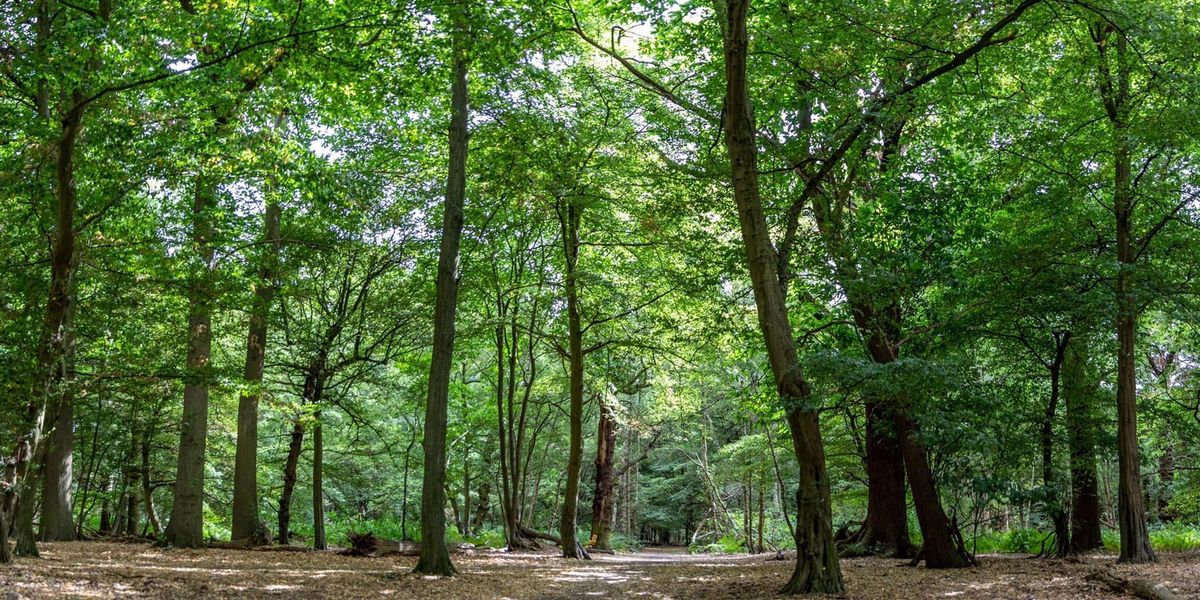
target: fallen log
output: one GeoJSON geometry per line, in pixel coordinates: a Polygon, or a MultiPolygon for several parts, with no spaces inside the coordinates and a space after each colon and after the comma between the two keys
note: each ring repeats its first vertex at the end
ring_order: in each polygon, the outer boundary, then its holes
{"type": "Polygon", "coordinates": [[[1146,600],[1183,600],[1176,594],[1164,584],[1155,582],[1145,579],[1128,579],[1100,571],[1096,571],[1087,576],[1087,580],[1099,583],[1120,594],[1129,595],[1146,600]]]}
{"type": "MultiPolygon", "coordinates": [[[[421,544],[408,540],[394,540],[376,537],[372,532],[360,533],[351,532],[346,536],[351,546],[341,553],[350,556],[419,556],[421,551],[421,544]]],[[[475,545],[468,543],[452,544],[449,549],[453,553],[459,553],[474,552],[475,545]]]]}

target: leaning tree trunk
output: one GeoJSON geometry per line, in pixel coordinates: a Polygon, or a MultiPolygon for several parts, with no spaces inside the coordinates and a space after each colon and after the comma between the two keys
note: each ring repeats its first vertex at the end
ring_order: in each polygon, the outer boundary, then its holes
{"type": "Polygon", "coordinates": [[[613,460],[616,441],[616,429],[611,407],[601,399],[600,404],[595,465],[595,485],[593,497],[591,530],[589,546],[598,550],[611,550],[610,538],[612,517],[612,495],[614,480],[613,460]]]}
{"type": "Polygon", "coordinates": [[[269,313],[275,293],[275,280],[280,249],[280,224],[281,208],[277,202],[268,202],[264,215],[264,229],[263,240],[270,246],[263,252],[251,312],[243,377],[247,388],[239,397],[236,451],[235,458],[231,538],[235,540],[254,538],[260,519],[258,508],[257,469],[258,405],[261,398],[269,313]]]}
{"type": "Polygon", "coordinates": [[[445,542],[445,510],[446,440],[449,386],[453,355],[458,288],[458,260],[463,223],[466,186],[466,165],[468,145],[467,18],[463,6],[454,7],[453,38],[453,73],[449,143],[450,154],[439,255],[433,329],[433,348],[427,394],[423,440],[424,462],[421,520],[422,541],[420,558],[414,570],[419,573],[448,576],[456,573],[445,542]]]}
{"type": "Polygon", "coordinates": [[[299,458],[301,453],[305,428],[302,415],[297,414],[290,437],[288,454],[285,463],[283,477],[283,486],[279,502],[277,515],[278,541],[280,545],[288,545],[290,540],[290,529],[291,503],[297,479],[297,473],[299,458]]]}
{"type": "Polygon", "coordinates": [[[187,355],[183,413],[172,508],[166,534],[167,541],[177,547],[200,547],[203,543],[203,500],[206,436],[207,432],[211,347],[211,315],[214,298],[212,276],[214,267],[213,224],[217,185],[216,180],[205,174],[196,176],[192,217],[192,241],[195,258],[189,288],[189,343],[187,355]]]}
{"type": "Polygon", "coordinates": [[[971,560],[960,548],[954,537],[955,533],[942,507],[935,480],[929,464],[926,450],[916,423],[909,418],[906,410],[899,409],[896,415],[896,423],[915,509],[923,536],[922,554],[927,567],[933,569],[966,567],[971,565],[971,560]]]}
{"type": "Polygon", "coordinates": [[[839,593],[845,590],[835,548],[832,531],[830,489],[817,410],[799,364],[782,287],[776,276],[778,257],[771,243],[759,193],[754,116],[747,83],[748,36],[746,22],[750,0],[728,0],[723,33],[726,82],[724,105],[726,144],[729,156],[733,188],[759,321],[771,366],[786,413],[799,470],[799,485],[797,491],[796,565],[791,579],[781,591],[788,593],[839,593]]]}

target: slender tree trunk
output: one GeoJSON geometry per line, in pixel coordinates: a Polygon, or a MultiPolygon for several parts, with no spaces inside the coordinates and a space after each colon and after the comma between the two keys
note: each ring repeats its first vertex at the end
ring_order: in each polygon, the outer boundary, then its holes
{"type": "Polygon", "coordinates": [[[323,488],[323,441],[321,417],[321,413],[319,409],[314,414],[314,421],[312,433],[313,455],[312,487],[313,511],[313,547],[318,550],[327,550],[323,488]]]}
{"type": "Polygon", "coordinates": [[[1171,430],[1168,425],[1164,430],[1162,436],[1163,450],[1159,460],[1158,476],[1159,480],[1159,492],[1157,496],[1157,511],[1159,520],[1163,522],[1172,522],[1176,516],[1170,505],[1171,491],[1175,476],[1175,453],[1171,430]]]}
{"type": "MultiPolygon", "coordinates": [[[[42,442],[48,399],[59,396],[65,376],[64,359],[71,336],[67,330],[76,236],[74,217],[76,209],[76,193],[74,175],[74,152],[83,117],[77,92],[73,99],[75,105],[62,120],[62,133],[57,146],[55,187],[57,204],[51,256],[51,273],[48,300],[37,357],[38,373],[43,386],[30,402],[25,417],[26,430],[19,438],[13,455],[15,459],[11,473],[6,472],[6,485],[0,499],[0,563],[7,563],[11,558],[7,541],[10,527],[15,528],[16,539],[15,555],[38,556],[33,521],[36,498],[36,468],[45,452],[42,442]]],[[[39,12],[38,27],[49,27],[48,16],[39,12]]]]}
{"type": "Polygon", "coordinates": [[[1062,366],[1065,360],[1065,354],[1071,338],[1071,332],[1054,333],[1056,349],[1054,358],[1049,367],[1051,379],[1051,392],[1042,422],[1040,439],[1041,443],[1042,473],[1043,485],[1046,490],[1046,509],[1054,526],[1055,540],[1054,556],[1064,556],[1070,554],[1070,533],[1065,504],[1059,490],[1054,466],[1053,455],[1054,442],[1053,431],[1054,422],[1060,400],[1062,366]]]}
{"type": "Polygon", "coordinates": [[[569,399],[569,443],[565,485],[559,528],[562,552],[565,558],[590,558],[577,539],[576,526],[580,474],[582,469],[582,431],[584,388],[584,350],[582,344],[582,329],[578,293],[577,266],[579,247],[579,227],[581,219],[581,210],[572,201],[558,198],[558,209],[562,230],[562,238],[566,267],[565,287],[568,323],[569,399]]]}
{"type": "Polygon", "coordinates": [[[481,483],[479,489],[479,501],[476,507],[474,518],[472,524],[472,530],[476,532],[482,531],[488,514],[490,510],[490,499],[491,483],[485,478],[481,483]]]}
{"type": "Polygon", "coordinates": [[[288,453],[285,463],[283,478],[283,487],[278,508],[278,539],[280,545],[288,545],[290,538],[290,511],[292,498],[297,479],[298,464],[302,448],[305,427],[303,422],[302,415],[297,415],[291,434],[288,453]]]}
{"type": "Polygon", "coordinates": [[[777,278],[777,255],[771,243],[759,193],[754,116],[747,83],[748,36],[746,22],[750,0],[728,0],[723,32],[726,84],[724,104],[726,143],[730,161],[733,188],[760,325],[777,387],[786,412],[799,472],[799,485],[797,491],[796,566],[790,581],[783,588],[783,593],[839,593],[845,590],[833,539],[830,492],[818,414],[799,364],[782,287],[777,278]]]}
{"type": "Polygon", "coordinates": [[[264,215],[264,227],[263,240],[267,245],[260,260],[260,266],[250,318],[243,378],[247,387],[239,397],[233,497],[231,539],[253,539],[260,520],[258,509],[257,469],[258,405],[261,398],[269,313],[276,291],[274,281],[277,275],[280,246],[280,227],[281,207],[275,202],[268,202],[264,215]]]}
{"type": "Polygon", "coordinates": [[[189,346],[187,355],[183,413],[173,503],[166,535],[167,541],[177,547],[200,547],[203,543],[203,500],[206,438],[207,434],[211,346],[211,315],[214,298],[212,278],[214,268],[213,219],[217,190],[217,180],[205,174],[196,176],[192,217],[192,242],[197,261],[193,267],[192,280],[189,286],[189,346]]]}
{"type": "Polygon", "coordinates": [[[1140,452],[1137,433],[1136,378],[1135,344],[1137,329],[1137,302],[1131,278],[1137,266],[1137,254],[1134,248],[1133,215],[1135,204],[1133,194],[1131,136],[1129,129],[1130,105],[1130,71],[1128,42],[1124,34],[1109,22],[1101,22],[1094,25],[1091,32],[1097,48],[1099,61],[1100,96],[1113,131],[1113,206],[1116,224],[1116,239],[1118,268],[1115,287],[1116,303],[1117,368],[1118,520],[1121,542],[1119,562],[1140,563],[1155,562],[1157,558],[1150,544],[1140,473],[1140,452]],[[1115,45],[1115,61],[1111,55],[1115,45]]]}
{"type": "Polygon", "coordinates": [[[593,496],[591,530],[589,546],[601,550],[611,550],[610,536],[612,519],[614,474],[613,461],[616,442],[616,429],[611,407],[601,398],[598,423],[597,446],[595,465],[595,486],[593,496]]]}
{"type": "Polygon", "coordinates": [[[447,576],[456,574],[445,541],[445,513],[446,435],[450,373],[452,369],[459,276],[458,260],[464,212],[468,142],[468,59],[467,52],[468,22],[464,6],[453,7],[453,74],[449,139],[450,154],[437,274],[432,357],[426,404],[423,447],[424,453],[421,523],[422,541],[420,558],[415,568],[418,573],[447,576]]]}
{"type": "Polygon", "coordinates": [[[163,532],[158,518],[153,500],[153,487],[151,479],[150,452],[151,425],[148,424],[142,434],[139,449],[141,464],[141,476],[143,500],[148,522],[155,538],[159,537],[163,532]]]}

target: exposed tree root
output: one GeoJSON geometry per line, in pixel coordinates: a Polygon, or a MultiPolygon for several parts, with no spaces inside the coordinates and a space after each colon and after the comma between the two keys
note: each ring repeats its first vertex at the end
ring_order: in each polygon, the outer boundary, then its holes
{"type": "Polygon", "coordinates": [[[1146,600],[1182,600],[1181,596],[1177,595],[1164,584],[1144,579],[1128,579],[1100,571],[1096,571],[1087,576],[1087,580],[1103,584],[1111,590],[1117,593],[1129,595],[1146,600]]]}

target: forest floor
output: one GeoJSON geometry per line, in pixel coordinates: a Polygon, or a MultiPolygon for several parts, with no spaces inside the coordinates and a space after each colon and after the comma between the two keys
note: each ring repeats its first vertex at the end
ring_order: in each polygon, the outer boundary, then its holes
{"type": "MultiPolygon", "coordinates": [[[[352,558],[329,552],[285,552],[210,549],[198,550],[165,550],[142,544],[77,542],[43,544],[41,559],[18,559],[14,565],[0,568],[0,600],[27,598],[351,598],[480,599],[641,598],[662,600],[772,598],[791,573],[792,560],[771,560],[769,556],[730,556],[694,555],[650,550],[634,554],[600,555],[590,562],[569,562],[548,554],[511,554],[483,551],[454,556],[460,575],[449,580],[410,574],[415,558],[352,558]]],[[[978,568],[940,572],[903,566],[895,559],[865,558],[846,559],[841,562],[849,592],[842,597],[863,600],[933,598],[974,599],[1106,599],[1122,597],[1085,578],[1097,570],[1164,583],[1185,598],[1200,598],[1200,553],[1164,553],[1160,564],[1139,566],[1115,565],[1113,556],[1097,555],[1072,561],[1033,559],[1017,555],[984,556],[978,568]]]]}

